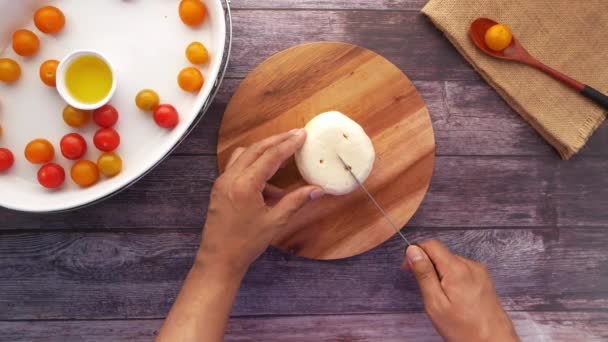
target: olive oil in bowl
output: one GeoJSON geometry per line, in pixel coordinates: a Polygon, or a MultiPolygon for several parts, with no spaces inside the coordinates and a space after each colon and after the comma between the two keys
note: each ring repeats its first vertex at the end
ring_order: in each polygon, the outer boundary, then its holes
{"type": "Polygon", "coordinates": [[[88,110],[100,107],[109,101],[116,87],[116,80],[110,63],[98,53],[90,51],[79,51],[72,54],[62,61],[58,69],[58,84],[57,88],[61,96],[71,105],[76,108],[88,110]]]}
{"type": "Polygon", "coordinates": [[[66,78],[65,82],[68,90],[73,97],[80,102],[89,104],[96,103],[104,99],[109,93],[112,87],[113,76],[110,67],[102,60],[95,56],[85,56],[77,57],[69,66],[66,71],[66,78]]]}

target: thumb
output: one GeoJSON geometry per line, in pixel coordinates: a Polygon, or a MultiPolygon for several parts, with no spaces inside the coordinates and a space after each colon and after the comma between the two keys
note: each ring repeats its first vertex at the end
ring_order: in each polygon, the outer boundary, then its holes
{"type": "Polygon", "coordinates": [[[316,186],[305,186],[293,191],[286,195],[276,204],[272,210],[276,216],[284,219],[288,219],[301,209],[304,205],[310,201],[319,199],[325,194],[323,190],[316,186]]]}
{"type": "Polygon", "coordinates": [[[441,286],[437,273],[433,264],[423,249],[415,245],[411,245],[406,251],[406,260],[403,261],[413,273],[419,285],[423,298],[425,302],[440,300],[441,297],[446,298],[442,287],[441,286]]]}

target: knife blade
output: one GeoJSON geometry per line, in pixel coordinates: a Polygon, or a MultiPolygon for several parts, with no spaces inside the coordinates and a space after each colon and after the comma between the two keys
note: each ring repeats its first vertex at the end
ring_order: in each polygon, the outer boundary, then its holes
{"type": "Polygon", "coordinates": [[[398,235],[404,240],[408,247],[412,245],[411,244],[406,237],[402,234],[400,230],[394,223],[382,207],[376,200],[373,196],[365,186],[356,176],[352,170],[352,168],[338,153],[337,155],[340,161],[341,161],[345,168],[353,178],[361,189],[366,193],[368,197],[375,206],[381,213],[385,219],[393,228],[398,235]]]}

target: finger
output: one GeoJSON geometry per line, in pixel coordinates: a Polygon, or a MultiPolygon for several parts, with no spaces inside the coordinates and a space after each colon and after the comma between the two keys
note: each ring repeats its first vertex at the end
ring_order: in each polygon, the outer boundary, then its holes
{"type": "Polygon", "coordinates": [[[443,278],[448,271],[457,267],[456,265],[460,265],[461,261],[458,256],[450,252],[446,246],[440,242],[435,240],[421,242],[419,245],[424,251],[428,256],[436,268],[440,278],[443,278]]]}
{"type": "Polygon", "coordinates": [[[263,184],[275,174],[283,162],[290,158],[304,143],[306,139],[306,132],[301,128],[285,140],[267,149],[259,159],[248,169],[254,180],[259,184],[263,184]]]}
{"type": "Polygon", "coordinates": [[[323,190],[316,186],[305,186],[293,191],[286,195],[272,208],[271,212],[273,216],[282,221],[287,221],[307,203],[321,198],[325,194],[323,190]]]}
{"type": "Polygon", "coordinates": [[[411,270],[408,260],[406,256],[407,250],[408,249],[407,246],[404,250],[404,257],[403,261],[401,265],[401,269],[405,272],[410,272],[411,270]]]}
{"type": "Polygon", "coordinates": [[[242,154],[245,150],[245,148],[239,147],[238,146],[233,152],[227,164],[226,169],[232,168],[231,167],[242,154]]]}
{"type": "Polygon", "coordinates": [[[284,197],[286,193],[285,190],[282,189],[273,185],[267,183],[263,191],[263,194],[264,198],[276,199],[280,199],[284,197]]]}
{"type": "Polygon", "coordinates": [[[252,145],[245,150],[233,164],[233,167],[239,170],[244,170],[252,164],[262,156],[266,151],[268,149],[276,145],[293,136],[299,129],[295,129],[288,132],[283,133],[276,135],[270,137],[260,141],[252,145]]]}
{"type": "Polygon", "coordinates": [[[422,248],[415,245],[412,245],[406,249],[406,261],[409,265],[409,268],[413,273],[417,281],[424,300],[426,304],[431,303],[437,303],[441,301],[447,300],[447,298],[440,283],[438,275],[433,264],[422,248]]]}

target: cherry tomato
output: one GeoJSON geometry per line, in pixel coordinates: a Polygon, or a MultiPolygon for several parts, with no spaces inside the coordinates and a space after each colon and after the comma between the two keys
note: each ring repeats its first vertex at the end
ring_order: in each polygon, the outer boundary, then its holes
{"type": "Polygon", "coordinates": [[[9,169],[13,166],[14,162],[14,157],[11,151],[5,148],[0,148],[0,172],[3,172],[9,169]]]}
{"type": "Polygon", "coordinates": [[[204,4],[199,0],[182,0],[179,5],[179,15],[183,23],[189,26],[197,26],[201,24],[205,19],[207,14],[207,10],[204,4]]]}
{"type": "Polygon", "coordinates": [[[42,166],[39,170],[37,176],[39,183],[44,187],[50,189],[55,189],[59,187],[64,183],[65,179],[65,171],[61,166],[54,163],[49,163],[42,166]]]}
{"type": "Polygon", "coordinates": [[[188,67],[181,70],[178,76],[178,83],[180,87],[185,91],[194,92],[199,91],[203,85],[204,81],[204,78],[202,74],[197,68],[192,67],[188,67]]]}
{"type": "Polygon", "coordinates": [[[99,176],[99,172],[98,168],[96,164],[90,161],[86,160],[80,160],[73,165],[70,173],[73,180],[76,184],[82,187],[86,187],[90,186],[94,184],[98,181],[99,176]]]}
{"type": "Polygon", "coordinates": [[[42,164],[50,162],[54,156],[54,149],[52,145],[48,140],[42,139],[35,139],[28,143],[25,149],[25,156],[27,160],[34,164],[42,164]]]}
{"type": "Polygon", "coordinates": [[[485,36],[485,41],[487,46],[491,49],[495,51],[502,51],[508,47],[512,41],[512,33],[510,29],[505,25],[500,24],[496,24],[487,30],[485,36]]]}
{"type": "Polygon", "coordinates": [[[61,10],[53,6],[45,6],[40,8],[35,12],[34,17],[34,21],[36,26],[40,31],[44,33],[51,34],[56,33],[62,30],[65,24],[65,17],[61,10]]]}
{"type": "Polygon", "coordinates": [[[159,105],[153,113],[154,119],[158,126],[165,128],[172,128],[176,126],[179,120],[178,112],[173,106],[166,104],[162,104],[164,105],[159,105]]]}
{"type": "Polygon", "coordinates": [[[105,105],[93,111],[93,119],[95,123],[101,127],[108,128],[113,126],[118,120],[119,115],[117,111],[113,106],[109,105],[105,105]]]}
{"type": "Polygon", "coordinates": [[[6,58],[0,58],[0,81],[5,82],[13,82],[17,81],[20,77],[21,73],[21,69],[18,63],[12,59],[6,58]]]}
{"type": "Polygon", "coordinates": [[[189,61],[194,64],[203,64],[209,61],[209,54],[207,49],[202,43],[198,42],[191,42],[186,49],[186,56],[189,61]]]}
{"type": "Polygon", "coordinates": [[[143,111],[148,112],[154,111],[154,110],[159,104],[160,100],[158,94],[154,91],[149,89],[145,89],[141,91],[136,95],[136,103],[137,107],[143,111]]]}
{"type": "Polygon", "coordinates": [[[18,55],[23,56],[30,56],[36,53],[39,49],[40,42],[37,36],[31,31],[23,29],[19,29],[13,33],[13,40],[12,45],[14,50],[18,55]]]}
{"type": "Polygon", "coordinates": [[[39,71],[39,75],[43,83],[51,87],[56,87],[56,71],[59,64],[59,60],[47,60],[41,64],[39,71]]]}
{"type": "Polygon", "coordinates": [[[98,158],[97,165],[101,173],[107,177],[111,177],[115,176],[121,172],[122,168],[122,160],[117,154],[113,152],[104,153],[98,158]]]}
{"type": "Polygon", "coordinates": [[[64,157],[70,160],[75,160],[79,159],[86,153],[87,149],[87,144],[84,138],[79,134],[75,133],[71,133],[66,135],[61,139],[60,144],[60,148],[62,153],[64,157]]]}
{"type": "Polygon", "coordinates": [[[114,150],[119,146],[120,142],[120,137],[118,133],[114,129],[110,128],[102,128],[95,133],[94,138],[94,143],[96,147],[100,150],[104,152],[110,152],[114,150]]]}
{"type": "Polygon", "coordinates": [[[63,119],[67,125],[77,128],[86,125],[90,120],[91,115],[89,111],[78,109],[68,105],[63,109],[63,119]]]}

